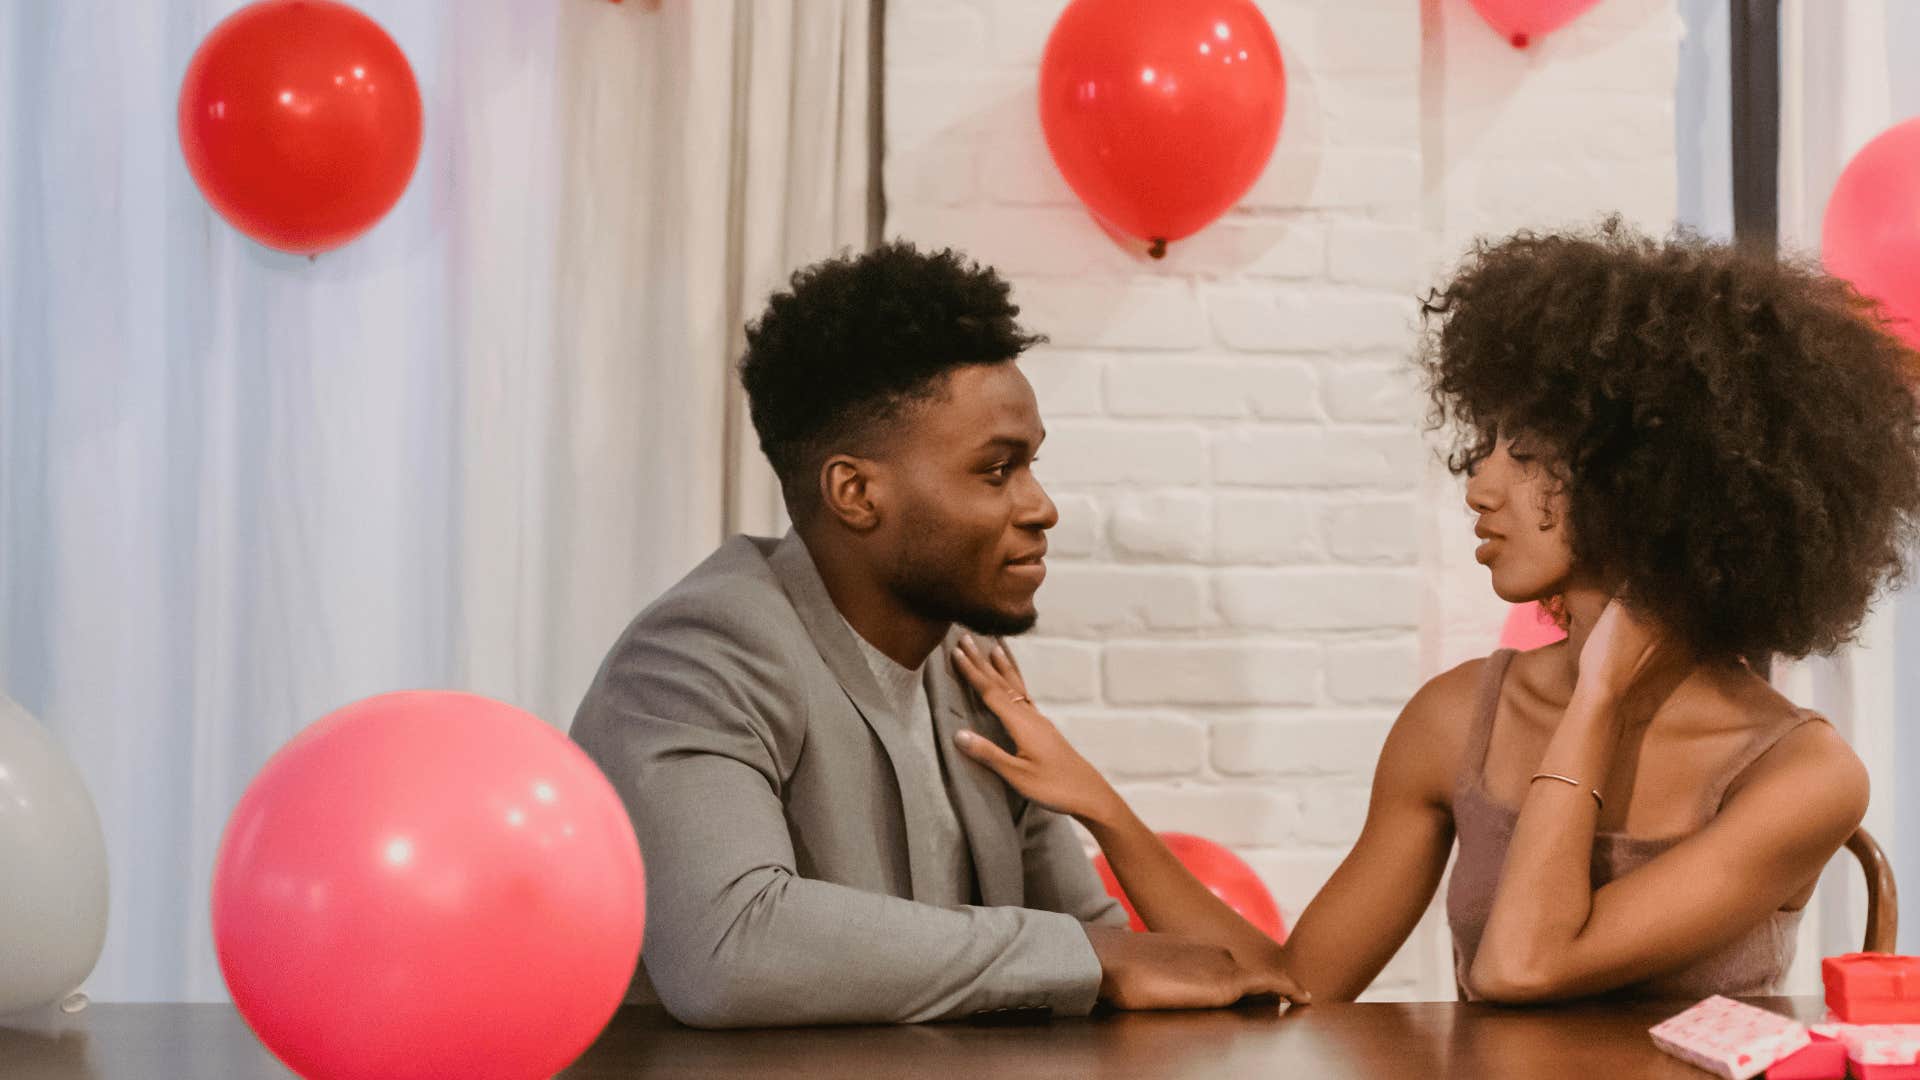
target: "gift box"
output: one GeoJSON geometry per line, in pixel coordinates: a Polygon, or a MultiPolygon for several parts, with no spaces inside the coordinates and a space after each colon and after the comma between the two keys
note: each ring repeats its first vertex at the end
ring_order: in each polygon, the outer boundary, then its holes
{"type": "Polygon", "coordinates": [[[1855,1077],[1861,1080],[1904,1080],[1909,1077],[1920,1080],[1920,1025],[1830,1023],[1813,1025],[1812,1034],[1830,1036],[1844,1045],[1855,1077]]]}
{"type": "Polygon", "coordinates": [[[1783,1016],[1721,996],[1711,997],[1649,1029],[1658,1048],[1688,1063],[1729,1080],[1747,1080],[1764,1072],[1768,1067],[1809,1045],[1812,1039],[1806,1026],[1783,1016]]]}
{"type": "Polygon", "coordinates": [[[1808,1046],[1773,1063],[1765,1072],[1766,1080],[1846,1080],[1848,1069],[1846,1045],[1835,1038],[1815,1032],[1809,1034],[1812,1040],[1808,1046]]]}
{"type": "Polygon", "coordinates": [[[1825,958],[1821,964],[1827,1007],[1835,1019],[1849,1024],[1887,1024],[1920,1023],[1920,957],[1875,953],[1856,953],[1825,958]]]}
{"type": "Polygon", "coordinates": [[[1920,1080],[1920,1064],[1892,1065],[1864,1065],[1853,1062],[1851,1076],[1856,1080],[1920,1080]]]}

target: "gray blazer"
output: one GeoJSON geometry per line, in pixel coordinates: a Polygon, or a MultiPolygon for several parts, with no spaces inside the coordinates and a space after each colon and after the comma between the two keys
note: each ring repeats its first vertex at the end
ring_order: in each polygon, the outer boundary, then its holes
{"type": "Polygon", "coordinates": [[[612,649],[578,711],[570,733],[609,777],[630,812],[647,868],[647,912],[642,966],[665,1008],[680,1021],[702,1027],[923,1021],[1012,1008],[1050,1008],[1059,1014],[1082,1015],[1093,1006],[1102,974],[1081,922],[1125,925],[1125,914],[1103,891],[1066,819],[1032,804],[952,747],[952,734],[964,726],[1011,747],[1002,726],[958,680],[941,649],[929,663],[929,695],[953,805],[970,846],[979,904],[945,908],[916,902],[916,871],[930,866],[929,802],[949,793],[901,787],[893,764],[911,753],[850,631],[838,614],[803,542],[791,533],[782,541],[736,536],[638,617],[612,649]]]}

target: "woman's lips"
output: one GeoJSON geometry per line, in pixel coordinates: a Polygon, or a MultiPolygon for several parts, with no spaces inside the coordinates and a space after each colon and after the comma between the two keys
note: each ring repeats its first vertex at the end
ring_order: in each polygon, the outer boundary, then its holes
{"type": "Polygon", "coordinates": [[[1476,561],[1482,564],[1488,563],[1497,548],[1498,543],[1503,539],[1503,535],[1489,528],[1484,521],[1477,521],[1474,530],[1475,535],[1484,541],[1476,548],[1475,555],[1476,561]]]}

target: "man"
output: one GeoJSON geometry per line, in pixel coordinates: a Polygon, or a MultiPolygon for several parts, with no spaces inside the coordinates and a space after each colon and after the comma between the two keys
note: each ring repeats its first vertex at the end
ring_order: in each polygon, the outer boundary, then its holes
{"type": "Polygon", "coordinates": [[[901,243],[802,270],[749,329],[741,372],[759,442],[777,472],[794,529],[781,541],[735,537],[637,618],[612,650],[581,706],[571,733],[609,776],[629,808],[647,864],[649,896],[643,966],[666,1009],[683,1022],[708,1027],[931,1020],[1021,1008],[1083,1015],[1101,996],[1123,1007],[1205,1007],[1284,988],[1279,972],[1246,970],[1220,948],[1126,931],[1124,914],[1103,892],[1066,820],[1022,798],[952,745],[961,730],[1011,745],[999,723],[961,684],[947,659],[963,628],[982,635],[1015,635],[1031,627],[1055,508],[1031,470],[1044,433],[1032,391],[1014,360],[1038,339],[1019,328],[1005,281],[948,250],[928,255],[901,243]]]}

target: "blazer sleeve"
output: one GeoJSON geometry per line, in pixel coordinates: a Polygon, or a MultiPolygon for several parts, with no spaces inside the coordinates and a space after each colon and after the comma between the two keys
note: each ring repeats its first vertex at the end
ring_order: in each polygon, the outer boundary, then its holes
{"type": "Polygon", "coordinates": [[[1069,914],[1083,923],[1121,927],[1130,924],[1124,908],[1106,892],[1068,818],[1027,801],[1020,817],[1025,894],[1032,907],[1069,914]]]}
{"type": "MultiPolygon", "coordinates": [[[[804,699],[792,687],[789,648],[753,611],[669,610],[642,617],[610,654],[577,713],[571,734],[604,771],[627,807],[641,846],[648,879],[643,963],[665,1007],[680,1022],[705,1027],[924,1021],[1011,1008],[1048,1008],[1067,1016],[1087,1013],[1097,998],[1101,970],[1075,911],[1000,907],[938,907],[799,876],[783,809],[783,788],[805,741],[804,699]]],[[[1048,896],[1082,907],[1092,900],[1083,884],[1044,877],[1048,896]]],[[[1062,821],[1059,828],[1037,827],[1035,838],[1048,847],[1073,839],[1062,821]]]]}

